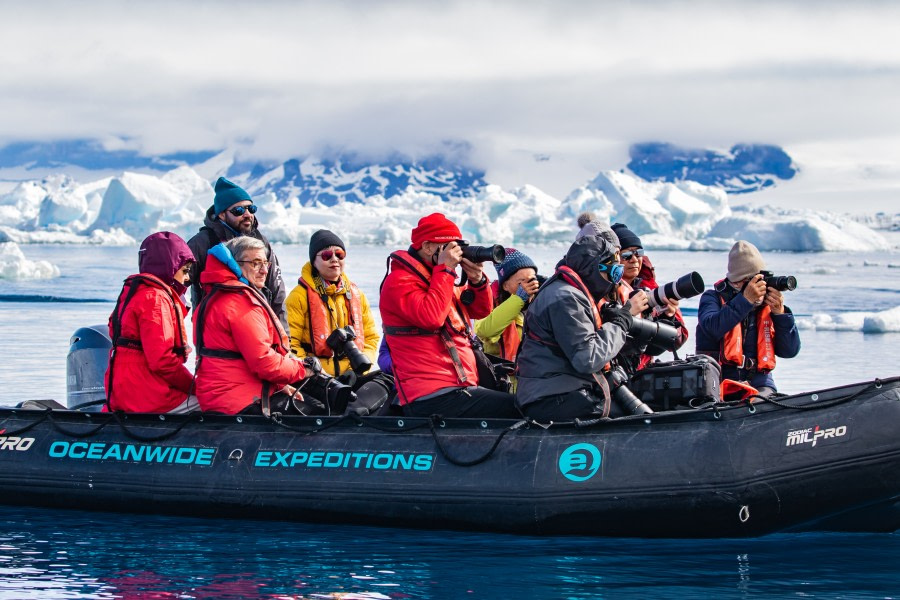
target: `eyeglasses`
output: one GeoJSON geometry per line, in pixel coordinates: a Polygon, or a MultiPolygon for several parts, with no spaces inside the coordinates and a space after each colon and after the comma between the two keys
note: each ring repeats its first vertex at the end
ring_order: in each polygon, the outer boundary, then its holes
{"type": "Polygon", "coordinates": [[[324,250],[318,254],[325,262],[329,261],[335,256],[340,260],[344,259],[346,255],[345,251],[341,249],[337,249],[335,250],[324,250]]]}
{"type": "Polygon", "coordinates": [[[622,261],[627,261],[634,257],[644,257],[645,253],[644,249],[635,249],[637,250],[623,252],[619,255],[622,261]]]}
{"type": "Polygon", "coordinates": [[[242,216],[245,211],[251,214],[255,214],[257,211],[257,206],[253,204],[245,206],[238,206],[231,208],[228,210],[233,216],[238,217],[242,216]]]}
{"type": "Polygon", "coordinates": [[[622,278],[624,271],[624,266],[618,263],[608,264],[601,263],[598,268],[600,272],[607,272],[610,280],[613,284],[617,284],[622,278]]]}
{"type": "Polygon", "coordinates": [[[252,261],[235,261],[242,264],[250,264],[253,269],[258,270],[264,270],[268,268],[271,262],[257,259],[252,261]]]}

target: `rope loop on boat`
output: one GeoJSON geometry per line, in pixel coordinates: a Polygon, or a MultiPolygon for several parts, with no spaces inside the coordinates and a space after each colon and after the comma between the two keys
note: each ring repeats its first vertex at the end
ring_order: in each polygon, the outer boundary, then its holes
{"type": "MultiPolygon", "coordinates": [[[[108,413],[107,414],[106,418],[95,427],[87,431],[79,432],[67,429],[63,427],[53,419],[52,412],[46,416],[54,430],[67,436],[78,439],[81,439],[93,436],[113,421],[113,415],[108,413]]],[[[91,413],[83,413],[89,417],[90,417],[91,413]]],[[[95,414],[101,415],[104,413],[96,413],[95,414]]]]}
{"type": "Polygon", "coordinates": [[[881,379],[876,379],[869,384],[854,393],[847,396],[843,396],[824,402],[814,404],[802,405],[794,405],[781,402],[771,397],[765,398],[759,396],[759,402],[767,402],[783,408],[801,410],[815,410],[834,406],[851,401],[863,394],[874,389],[880,389],[882,385],[881,379]]]}
{"type": "Polygon", "coordinates": [[[187,413],[187,417],[175,428],[162,434],[154,436],[146,436],[138,434],[131,430],[126,426],[121,416],[125,414],[121,411],[114,411],[112,414],[120,427],[127,437],[137,441],[146,442],[152,442],[163,441],[175,436],[189,423],[197,419],[195,417],[201,414],[196,412],[192,413],[187,413]]]}
{"type": "Polygon", "coordinates": [[[447,461],[454,465],[464,467],[474,466],[486,461],[491,457],[504,437],[509,433],[524,427],[528,424],[528,421],[523,419],[514,423],[505,429],[497,436],[489,450],[480,457],[468,461],[458,459],[450,456],[447,450],[443,445],[437,433],[436,427],[443,421],[442,415],[432,415],[430,418],[430,429],[434,440],[440,452],[447,461]]]}
{"type": "Polygon", "coordinates": [[[3,432],[3,435],[9,437],[15,437],[27,432],[49,418],[50,413],[52,409],[48,407],[44,411],[41,417],[30,424],[23,427],[23,428],[13,431],[4,430],[1,426],[0,428],[3,432]]]}

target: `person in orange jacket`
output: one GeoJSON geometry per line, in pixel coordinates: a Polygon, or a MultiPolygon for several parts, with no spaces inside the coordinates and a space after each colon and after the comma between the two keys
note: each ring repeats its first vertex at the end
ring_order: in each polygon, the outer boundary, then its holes
{"type": "Polygon", "coordinates": [[[157,232],[143,240],[138,255],[139,272],[127,278],[108,322],[112,346],[105,381],[108,410],[151,413],[184,412],[197,404],[188,402],[193,376],[185,365],[190,348],[186,343],[184,316],[187,310],[183,297],[189,283],[189,273],[195,258],[183,238],[171,232],[157,232]]]}
{"type": "Polygon", "coordinates": [[[390,270],[382,283],[379,306],[399,399],[404,414],[412,416],[442,415],[446,417],[478,417],[517,418],[521,416],[511,394],[480,387],[476,361],[472,345],[470,319],[486,317],[494,307],[491,288],[480,264],[464,259],[459,227],[440,213],[433,213],[422,218],[412,232],[410,249],[391,253],[389,261],[390,270]],[[462,286],[456,286],[456,269],[461,264],[469,282],[462,286]]]}
{"type": "Polygon", "coordinates": [[[196,393],[202,410],[231,414],[260,414],[264,412],[272,396],[279,392],[291,396],[297,390],[293,385],[308,376],[304,364],[290,353],[289,341],[280,321],[260,291],[265,284],[269,266],[264,242],[248,236],[240,236],[212,247],[209,251],[205,270],[200,274],[205,297],[194,313],[194,338],[199,356],[196,372],[196,393]]]}

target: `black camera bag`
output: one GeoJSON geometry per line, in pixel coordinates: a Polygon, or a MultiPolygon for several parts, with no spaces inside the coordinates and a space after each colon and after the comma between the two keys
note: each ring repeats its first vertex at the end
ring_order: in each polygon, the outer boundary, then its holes
{"type": "Polygon", "coordinates": [[[715,360],[706,355],[694,355],[681,360],[661,362],[652,362],[633,376],[628,386],[634,394],[655,411],[673,410],[677,407],[685,408],[719,400],[719,385],[721,377],[721,368],[715,360]]]}

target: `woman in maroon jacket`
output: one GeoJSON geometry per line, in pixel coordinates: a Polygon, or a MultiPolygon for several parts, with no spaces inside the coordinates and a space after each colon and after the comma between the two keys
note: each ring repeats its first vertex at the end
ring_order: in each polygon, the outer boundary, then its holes
{"type": "Polygon", "coordinates": [[[127,278],[109,321],[110,336],[113,344],[105,380],[108,410],[158,413],[189,410],[188,398],[192,387],[192,373],[184,366],[191,348],[187,347],[184,323],[186,307],[183,297],[189,283],[189,272],[195,258],[184,240],[174,233],[161,232],[150,235],[142,242],[139,252],[139,273],[127,278]]]}

